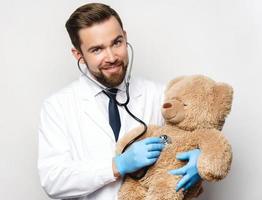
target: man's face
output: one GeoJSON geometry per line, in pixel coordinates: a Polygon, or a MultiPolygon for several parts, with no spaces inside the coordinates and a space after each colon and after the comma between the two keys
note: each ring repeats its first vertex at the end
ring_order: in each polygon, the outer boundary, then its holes
{"type": "Polygon", "coordinates": [[[79,30],[79,35],[81,42],[81,46],[82,54],[90,72],[94,78],[102,84],[107,87],[115,87],[120,84],[123,80],[125,76],[127,68],[128,60],[128,56],[126,38],[126,33],[122,29],[115,17],[112,17],[107,20],[101,23],[97,23],[90,27],[79,30]]]}

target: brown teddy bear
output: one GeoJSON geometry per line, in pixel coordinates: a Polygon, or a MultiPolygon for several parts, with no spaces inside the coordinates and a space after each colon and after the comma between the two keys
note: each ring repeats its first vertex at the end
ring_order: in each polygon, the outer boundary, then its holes
{"type": "MultiPolygon", "coordinates": [[[[202,191],[201,181],[186,191],[180,190],[176,193],[176,186],[182,176],[173,175],[168,173],[169,170],[180,168],[187,163],[176,159],[176,153],[183,152],[198,148],[200,149],[201,153],[198,159],[197,167],[199,174],[203,180],[212,181],[216,181],[220,180],[226,176],[230,168],[232,157],[231,147],[229,143],[220,131],[222,128],[226,117],[229,113],[231,109],[233,90],[230,86],[224,83],[218,83],[205,76],[197,75],[193,76],[187,76],[178,78],[170,82],[166,89],[164,103],[162,106],[162,114],[165,120],[165,126],[157,126],[149,125],[147,131],[139,140],[146,137],[167,135],[171,143],[166,145],[156,163],[150,167],[144,177],[138,181],[126,176],[121,187],[118,195],[120,200],[134,200],[138,199],[153,200],[162,200],[166,199],[179,200],[188,200],[198,196],[202,191]]],[[[117,144],[117,154],[121,153],[126,144],[142,132],[143,128],[138,127],[125,135],[117,144]]]]}

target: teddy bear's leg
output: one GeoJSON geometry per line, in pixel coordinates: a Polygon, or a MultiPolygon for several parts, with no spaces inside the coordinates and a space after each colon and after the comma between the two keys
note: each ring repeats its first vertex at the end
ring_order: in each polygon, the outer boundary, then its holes
{"type": "Polygon", "coordinates": [[[145,195],[147,191],[147,188],[143,187],[140,183],[139,181],[131,179],[132,178],[127,177],[121,187],[118,193],[118,200],[143,200],[145,199],[145,195]]]}
{"type": "Polygon", "coordinates": [[[176,186],[179,180],[180,180],[179,176],[174,176],[166,173],[166,174],[156,177],[151,182],[149,186],[148,192],[147,192],[145,200],[182,200],[184,199],[184,195],[182,191],[183,190],[176,192],[176,186]]]}

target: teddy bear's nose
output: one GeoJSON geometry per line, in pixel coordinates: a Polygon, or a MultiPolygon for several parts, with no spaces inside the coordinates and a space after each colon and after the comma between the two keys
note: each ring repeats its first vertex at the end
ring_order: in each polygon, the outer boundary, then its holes
{"type": "Polygon", "coordinates": [[[163,108],[168,108],[172,107],[172,104],[170,103],[165,103],[164,105],[163,103],[163,108]]]}

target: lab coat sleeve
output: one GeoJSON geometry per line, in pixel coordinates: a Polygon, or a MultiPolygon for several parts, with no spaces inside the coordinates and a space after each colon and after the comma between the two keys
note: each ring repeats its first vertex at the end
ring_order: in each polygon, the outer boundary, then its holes
{"type": "Polygon", "coordinates": [[[70,151],[70,146],[68,143],[66,133],[66,126],[61,107],[57,104],[45,102],[42,108],[40,117],[39,138],[39,148],[38,167],[41,184],[48,195],[52,198],[56,198],[61,199],[73,197],[85,196],[91,193],[115,180],[112,169],[112,160],[100,162],[104,164],[95,163],[91,161],[77,161],[73,160],[70,151]]]}

